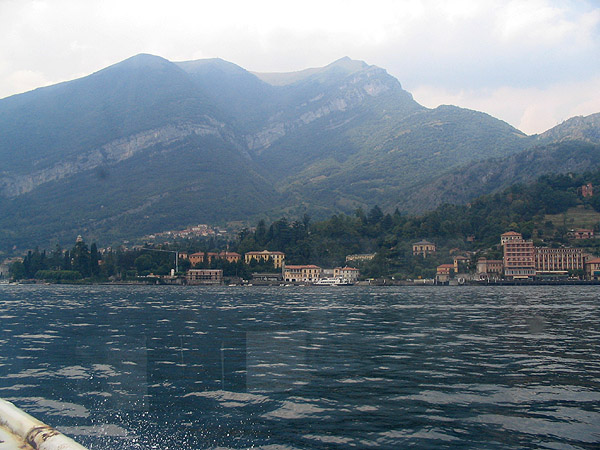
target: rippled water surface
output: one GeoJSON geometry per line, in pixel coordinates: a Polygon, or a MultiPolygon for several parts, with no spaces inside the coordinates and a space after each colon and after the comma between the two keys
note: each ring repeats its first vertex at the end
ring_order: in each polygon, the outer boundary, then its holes
{"type": "Polygon", "coordinates": [[[489,448],[596,449],[600,447],[600,292],[597,287],[515,287],[319,288],[315,287],[231,288],[96,286],[0,286],[0,395],[92,449],[146,449],[263,448],[271,450],[318,448],[489,448]]]}

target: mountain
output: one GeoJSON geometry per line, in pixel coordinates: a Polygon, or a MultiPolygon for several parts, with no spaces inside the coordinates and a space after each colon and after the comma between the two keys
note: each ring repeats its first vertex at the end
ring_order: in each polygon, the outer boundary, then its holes
{"type": "Polygon", "coordinates": [[[588,116],[579,116],[571,118],[543,133],[537,136],[537,142],[542,143],[555,142],[569,140],[578,140],[593,143],[600,144],[600,113],[596,113],[588,116]]]}
{"type": "Polygon", "coordinates": [[[500,158],[559,139],[553,135],[528,136],[511,126],[484,113],[451,106],[428,109],[417,103],[398,81],[381,68],[345,57],[324,67],[283,74],[254,74],[232,63],[218,59],[176,62],[150,55],[138,55],[86,77],[0,100],[0,252],[56,242],[70,242],[77,233],[106,244],[197,223],[254,222],[258,217],[275,218],[282,214],[297,215],[307,212],[315,218],[377,204],[383,208],[408,207],[406,196],[455,168],[493,158],[500,158]]]}
{"type": "Polygon", "coordinates": [[[422,213],[433,209],[444,203],[455,204],[464,204],[481,195],[495,193],[517,183],[531,183],[542,175],[551,174],[580,173],[600,168],[600,145],[588,142],[571,140],[565,140],[536,147],[502,158],[494,158],[469,164],[465,166],[450,170],[436,178],[413,186],[406,191],[407,195],[397,204],[398,209],[414,213],[422,213]]]}

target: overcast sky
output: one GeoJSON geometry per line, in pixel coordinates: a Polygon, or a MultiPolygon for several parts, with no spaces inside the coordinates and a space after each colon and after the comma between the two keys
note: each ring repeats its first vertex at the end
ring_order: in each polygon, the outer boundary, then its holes
{"type": "Polygon", "coordinates": [[[600,0],[561,1],[557,0],[318,0],[289,1],[283,0],[208,1],[198,0],[0,0],[0,98],[47,85],[84,76],[139,53],[150,53],[175,61],[219,57],[258,72],[281,72],[323,66],[345,55],[382,67],[399,80],[418,102],[428,107],[451,104],[487,112],[530,134],[544,131],[570,117],[600,112],[600,0]]]}

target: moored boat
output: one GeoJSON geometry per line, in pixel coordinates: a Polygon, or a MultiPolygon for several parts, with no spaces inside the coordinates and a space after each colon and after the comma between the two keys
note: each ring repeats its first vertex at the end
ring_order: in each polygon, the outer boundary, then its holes
{"type": "Polygon", "coordinates": [[[322,278],[315,282],[314,281],[314,285],[323,286],[350,286],[354,284],[349,281],[344,279],[338,278],[322,278]]]}

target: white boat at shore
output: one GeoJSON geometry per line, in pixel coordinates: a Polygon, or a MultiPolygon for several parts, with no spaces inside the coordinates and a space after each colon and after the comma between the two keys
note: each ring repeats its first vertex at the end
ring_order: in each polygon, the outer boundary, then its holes
{"type": "Polygon", "coordinates": [[[314,281],[314,285],[321,286],[350,286],[354,284],[350,282],[350,281],[339,278],[322,278],[315,282],[314,281]]]}

